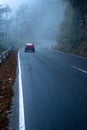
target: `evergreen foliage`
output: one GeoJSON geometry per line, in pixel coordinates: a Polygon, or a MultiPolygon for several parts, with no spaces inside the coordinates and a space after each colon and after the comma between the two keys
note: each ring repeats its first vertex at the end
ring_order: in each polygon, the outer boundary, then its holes
{"type": "Polygon", "coordinates": [[[83,42],[87,42],[87,0],[63,0],[65,1],[69,2],[68,3],[65,14],[65,18],[62,24],[61,23],[60,34],[59,39],[59,43],[61,43],[67,48],[71,50],[79,48],[80,45],[82,47],[81,43],[82,44],[83,42]]]}
{"type": "Polygon", "coordinates": [[[6,13],[9,12],[10,12],[10,8],[8,6],[4,7],[1,5],[0,6],[0,50],[3,49],[3,44],[5,43],[6,31],[6,25],[7,19],[5,17],[6,13]]]}

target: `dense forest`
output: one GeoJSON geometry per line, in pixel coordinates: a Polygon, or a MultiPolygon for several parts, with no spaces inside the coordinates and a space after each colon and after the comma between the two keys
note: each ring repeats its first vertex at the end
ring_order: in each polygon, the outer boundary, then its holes
{"type": "Polygon", "coordinates": [[[60,34],[58,38],[58,43],[61,43],[60,50],[64,50],[64,51],[78,54],[83,56],[87,56],[87,0],[63,0],[67,2],[67,7],[65,13],[65,17],[62,23],[61,24],[60,30],[60,34]]]}
{"type": "Polygon", "coordinates": [[[4,48],[8,46],[8,35],[7,37],[8,33],[8,20],[7,16],[8,12],[10,12],[11,11],[9,7],[8,6],[4,6],[0,5],[0,51],[3,51],[3,49],[6,49],[4,48]]]}

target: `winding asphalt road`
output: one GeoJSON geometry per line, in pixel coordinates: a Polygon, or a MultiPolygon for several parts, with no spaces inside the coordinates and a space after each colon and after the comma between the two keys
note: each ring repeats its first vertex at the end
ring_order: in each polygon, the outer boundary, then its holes
{"type": "Polygon", "coordinates": [[[51,45],[49,44],[51,43],[47,44],[42,47],[37,47],[35,53],[25,53],[23,48],[19,53],[21,69],[22,77],[23,94],[24,104],[25,129],[28,130],[87,130],[87,59],[59,52],[54,52],[50,50],[48,46],[51,45]]]}

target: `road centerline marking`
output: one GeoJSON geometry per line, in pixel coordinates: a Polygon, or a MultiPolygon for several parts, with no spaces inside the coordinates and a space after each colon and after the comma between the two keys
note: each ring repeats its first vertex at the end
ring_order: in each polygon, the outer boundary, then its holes
{"type": "Polygon", "coordinates": [[[25,130],[25,120],[24,111],[24,107],[23,94],[22,84],[21,73],[21,69],[20,60],[19,51],[18,53],[18,59],[19,73],[19,130],[25,130]]]}
{"type": "Polygon", "coordinates": [[[73,65],[71,65],[69,66],[80,71],[87,74],[87,71],[80,68],[73,65]]]}

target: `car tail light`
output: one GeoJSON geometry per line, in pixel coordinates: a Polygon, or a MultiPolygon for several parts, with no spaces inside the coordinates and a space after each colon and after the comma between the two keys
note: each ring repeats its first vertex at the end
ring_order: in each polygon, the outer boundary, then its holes
{"type": "Polygon", "coordinates": [[[35,47],[32,45],[29,46],[30,50],[31,49],[35,47]]]}

